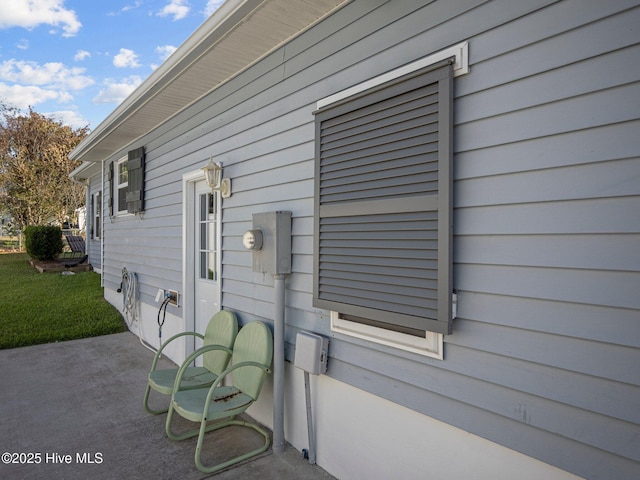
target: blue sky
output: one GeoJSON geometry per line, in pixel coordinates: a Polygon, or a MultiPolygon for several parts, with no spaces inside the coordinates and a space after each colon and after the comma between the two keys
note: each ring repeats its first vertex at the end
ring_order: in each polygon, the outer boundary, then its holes
{"type": "Polygon", "coordinates": [[[86,125],[93,129],[176,49],[182,44],[223,1],[219,0],[0,0],[0,102],[25,110],[30,106],[37,112],[51,117],[75,128],[86,125]]]}

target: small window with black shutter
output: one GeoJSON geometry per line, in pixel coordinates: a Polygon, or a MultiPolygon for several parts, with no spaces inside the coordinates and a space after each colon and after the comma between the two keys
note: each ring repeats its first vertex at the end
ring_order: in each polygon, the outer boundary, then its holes
{"type": "Polygon", "coordinates": [[[145,151],[144,147],[141,147],[128,152],[127,170],[128,174],[128,178],[126,194],[126,199],[127,209],[129,213],[139,213],[144,211],[144,183],[145,151]]]}
{"type": "Polygon", "coordinates": [[[109,164],[108,180],[109,184],[109,212],[110,216],[126,214],[128,213],[135,214],[144,212],[145,150],[143,146],[134,150],[129,151],[126,157],[120,159],[109,164]]]}

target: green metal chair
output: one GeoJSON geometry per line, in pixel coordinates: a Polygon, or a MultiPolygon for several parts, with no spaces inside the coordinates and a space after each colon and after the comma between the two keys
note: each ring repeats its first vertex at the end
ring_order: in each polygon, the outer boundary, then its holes
{"type": "Polygon", "coordinates": [[[151,389],[166,395],[172,394],[178,368],[156,370],[158,360],[166,346],[176,339],[185,336],[195,336],[203,339],[203,347],[197,350],[203,357],[203,367],[187,366],[184,370],[181,382],[181,388],[186,389],[200,388],[210,386],[227,366],[231,357],[232,349],[238,330],[238,324],[236,316],[233,312],[223,310],[216,313],[209,322],[204,335],[196,332],[183,332],[175,335],[167,340],[156,353],[150,371],[143,403],[145,409],[148,413],[155,414],[165,413],[169,409],[155,410],[149,407],[148,402],[151,389]]]}
{"type": "Polygon", "coordinates": [[[214,382],[209,388],[203,388],[186,390],[181,387],[181,380],[187,369],[187,365],[197,356],[199,352],[194,352],[181,367],[176,378],[166,421],[166,433],[174,441],[198,436],[195,454],[195,462],[198,469],[205,473],[213,473],[263,452],[269,448],[270,440],[268,432],[255,423],[235,419],[235,416],[242,413],[257,400],[267,374],[269,373],[273,354],[273,341],[271,331],[264,323],[256,321],[247,324],[240,329],[234,344],[231,364],[214,382]],[[261,447],[211,467],[203,465],[201,458],[202,447],[205,433],[223,428],[232,425],[251,427],[264,436],[265,442],[261,447]],[[171,426],[174,411],[187,420],[200,423],[200,428],[178,435],[172,431],[171,426]],[[231,385],[224,386],[219,383],[230,373],[232,378],[231,385]],[[212,424],[207,423],[211,421],[218,421],[212,424]]]}

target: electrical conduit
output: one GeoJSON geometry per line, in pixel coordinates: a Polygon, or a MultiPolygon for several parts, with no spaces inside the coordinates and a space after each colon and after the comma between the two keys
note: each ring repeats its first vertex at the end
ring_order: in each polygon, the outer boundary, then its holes
{"type": "Polygon", "coordinates": [[[281,274],[276,274],[273,276],[275,289],[274,312],[274,356],[273,360],[274,366],[274,404],[273,449],[273,453],[282,453],[285,447],[284,434],[284,340],[285,318],[285,275],[281,274]]]}

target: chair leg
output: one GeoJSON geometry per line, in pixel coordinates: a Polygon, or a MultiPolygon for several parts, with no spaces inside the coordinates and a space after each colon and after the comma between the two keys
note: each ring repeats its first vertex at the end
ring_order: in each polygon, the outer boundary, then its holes
{"type": "Polygon", "coordinates": [[[160,414],[165,413],[169,410],[168,409],[160,410],[155,410],[150,408],[148,404],[149,397],[151,388],[149,384],[147,384],[147,385],[143,401],[143,405],[146,412],[150,414],[156,415],[160,414]]]}
{"type": "Polygon", "coordinates": [[[206,426],[204,419],[201,423],[195,454],[195,462],[198,469],[204,473],[214,473],[247,459],[264,452],[270,447],[270,440],[268,432],[256,424],[237,420],[229,420],[225,422],[213,425],[214,429],[210,426],[206,426]],[[222,428],[226,427],[231,425],[237,425],[251,428],[262,434],[265,440],[265,444],[256,449],[211,467],[204,466],[201,460],[202,447],[205,433],[222,428]]]}
{"type": "Polygon", "coordinates": [[[180,441],[195,436],[199,433],[199,430],[194,430],[186,432],[182,434],[177,434],[172,431],[171,426],[174,409],[173,410],[172,402],[170,402],[166,419],[165,427],[167,436],[172,440],[176,441],[180,441]]]}
{"type": "MultiPolygon", "coordinates": [[[[181,434],[177,434],[173,432],[171,427],[174,410],[171,402],[170,403],[166,420],[165,427],[166,433],[168,437],[172,440],[176,441],[180,441],[197,436],[200,433],[200,429],[191,430],[181,434]]],[[[217,424],[213,424],[205,427],[205,433],[220,428],[217,424]]]]}

